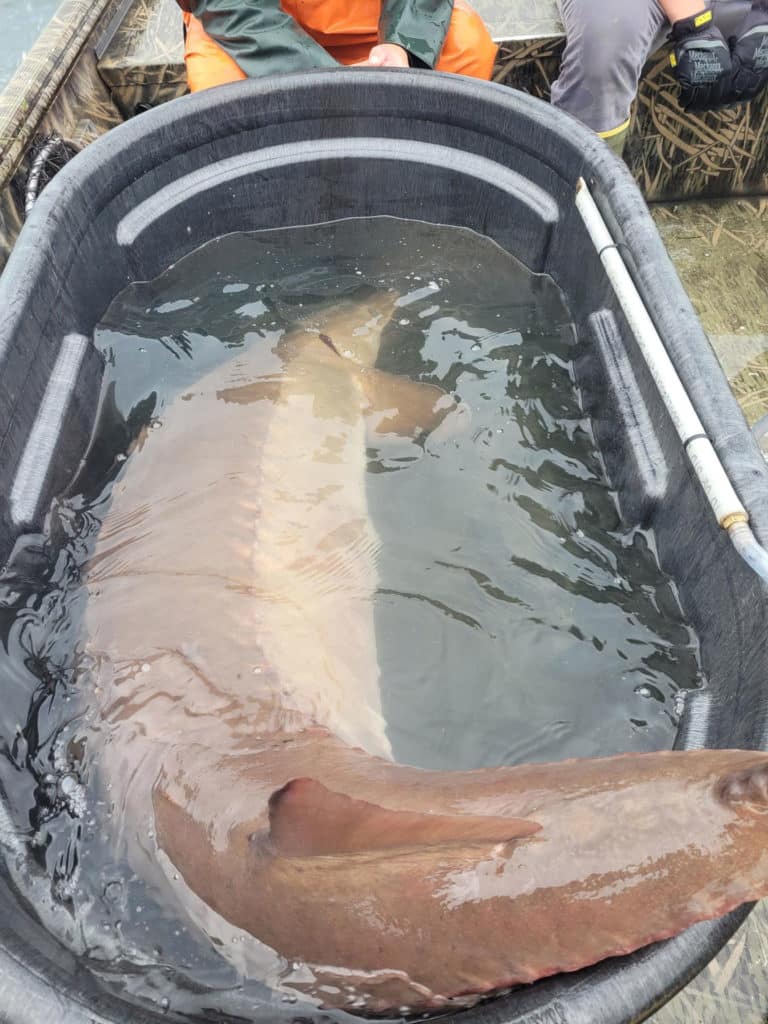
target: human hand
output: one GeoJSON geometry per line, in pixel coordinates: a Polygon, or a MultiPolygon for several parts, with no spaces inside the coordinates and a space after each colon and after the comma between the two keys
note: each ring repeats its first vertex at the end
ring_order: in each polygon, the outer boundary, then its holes
{"type": "Polygon", "coordinates": [[[730,91],[732,102],[747,102],[756,96],[768,83],[768,0],[753,0],[752,7],[738,31],[730,40],[733,68],[730,91]]]}
{"type": "Polygon", "coordinates": [[[672,26],[672,37],[674,52],[670,59],[676,77],[680,85],[680,103],[686,111],[699,111],[713,109],[734,101],[730,98],[733,70],[730,50],[721,32],[712,24],[712,11],[704,10],[698,14],[676,21],[672,26]]]}
{"type": "Polygon", "coordinates": [[[396,44],[384,43],[375,46],[371,49],[367,59],[358,66],[377,67],[409,67],[409,63],[407,51],[402,47],[396,44]]]}

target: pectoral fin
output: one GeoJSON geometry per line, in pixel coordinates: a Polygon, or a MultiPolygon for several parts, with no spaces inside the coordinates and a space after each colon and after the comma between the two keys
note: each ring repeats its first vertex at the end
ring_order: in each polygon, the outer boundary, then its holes
{"type": "Polygon", "coordinates": [[[289,857],[326,856],[430,846],[508,842],[532,835],[540,830],[540,824],[527,819],[462,815],[447,815],[391,810],[332,791],[313,779],[302,778],[293,780],[273,794],[269,803],[270,838],[275,853],[289,857]]]}
{"type": "Polygon", "coordinates": [[[364,410],[369,428],[376,435],[395,434],[402,437],[414,438],[432,432],[450,418],[455,421],[452,433],[457,432],[469,424],[468,407],[458,403],[438,386],[411,380],[405,377],[374,369],[359,370],[359,379],[367,405],[364,410]]]}

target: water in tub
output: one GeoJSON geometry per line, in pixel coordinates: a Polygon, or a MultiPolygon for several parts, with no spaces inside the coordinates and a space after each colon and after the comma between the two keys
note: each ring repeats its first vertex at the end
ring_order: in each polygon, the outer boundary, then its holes
{"type": "MultiPolygon", "coordinates": [[[[134,284],[114,301],[94,336],[105,361],[102,401],[93,441],[82,472],[49,513],[45,535],[24,539],[1,589],[3,701],[0,711],[0,781],[10,809],[0,823],[0,843],[17,880],[31,896],[48,926],[110,989],[146,1005],[189,1015],[215,1011],[253,1020],[296,1014],[295,997],[272,989],[241,933],[174,894],[172,876],[158,874],[148,791],[114,784],[108,724],[99,720],[99,654],[88,647],[85,574],[110,496],[152,431],[150,477],[174,478],[161,443],[180,403],[193,401],[216,367],[243,362],[254,385],[274,385],[282,370],[274,352],[297,324],[311,323],[316,310],[385,293],[398,297],[382,335],[378,369],[441,388],[464,412],[433,433],[371,440],[365,454],[366,503],[378,539],[374,618],[381,707],[394,759],[428,768],[453,769],[667,748],[674,740],[681,692],[700,685],[696,640],[682,617],[673,583],[658,568],[652,534],[622,521],[576,387],[571,363],[578,343],[564,299],[550,278],[533,275],[488,240],[459,229],[384,218],[223,237],[196,251],[152,282],[134,284]]],[[[131,563],[132,543],[146,526],[140,513],[119,524],[130,591],[116,613],[129,618],[161,581],[131,563]]],[[[162,514],[171,530],[190,530],[182,478],[162,514]]],[[[216,550],[218,521],[205,519],[203,504],[188,544],[216,550]]],[[[141,664],[135,677],[152,700],[152,666],[141,664]]],[[[265,386],[249,399],[268,411],[275,394],[265,386]]],[[[290,479],[286,479],[285,515],[291,514],[290,479]]],[[[201,404],[200,431],[210,430],[201,404]]]]}

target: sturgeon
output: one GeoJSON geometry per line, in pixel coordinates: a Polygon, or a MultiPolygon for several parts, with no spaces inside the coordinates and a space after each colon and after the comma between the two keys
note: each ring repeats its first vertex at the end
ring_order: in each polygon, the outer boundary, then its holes
{"type": "Polygon", "coordinates": [[[364,1014],[427,1012],[471,1004],[484,995],[636,949],[768,893],[768,756],[746,751],[660,752],[472,771],[434,772],[393,763],[381,707],[373,612],[379,542],[365,500],[366,439],[445,430],[462,412],[438,390],[373,369],[393,300],[386,296],[343,303],[282,337],[274,373],[261,373],[246,352],[170,406],[159,429],[147,431],[118,478],[89,569],[87,627],[96,661],[104,772],[129,834],[151,809],[156,853],[182,878],[174,884],[281,957],[293,988],[322,1005],[364,1014]]]}

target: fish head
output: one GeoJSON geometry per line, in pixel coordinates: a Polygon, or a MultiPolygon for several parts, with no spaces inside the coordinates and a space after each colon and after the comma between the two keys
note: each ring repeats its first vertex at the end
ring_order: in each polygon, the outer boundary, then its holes
{"type": "Polygon", "coordinates": [[[383,334],[393,315],[398,297],[394,291],[378,291],[362,289],[357,293],[338,301],[315,317],[318,331],[323,341],[341,357],[352,361],[359,366],[368,368],[375,366],[381,346],[383,334]]]}
{"type": "Polygon", "coordinates": [[[370,369],[374,367],[378,358],[383,336],[395,310],[398,297],[396,292],[376,289],[362,285],[353,292],[331,298],[320,298],[298,316],[285,314],[290,326],[279,342],[278,350],[287,365],[298,360],[327,364],[330,356],[347,361],[349,368],[370,369]]]}

